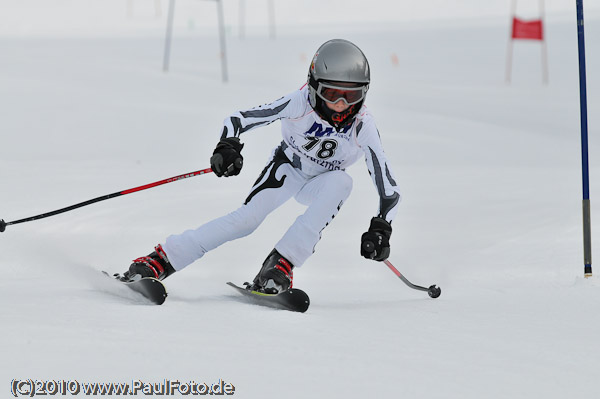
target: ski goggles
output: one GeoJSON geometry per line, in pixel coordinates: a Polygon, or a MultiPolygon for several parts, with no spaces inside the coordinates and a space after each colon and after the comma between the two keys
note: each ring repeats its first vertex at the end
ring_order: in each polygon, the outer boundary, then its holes
{"type": "Polygon", "coordinates": [[[348,105],[356,104],[364,99],[368,90],[369,86],[365,85],[358,87],[346,87],[338,86],[332,83],[326,83],[320,82],[318,85],[317,94],[320,98],[329,103],[334,104],[341,100],[342,100],[348,105]]]}

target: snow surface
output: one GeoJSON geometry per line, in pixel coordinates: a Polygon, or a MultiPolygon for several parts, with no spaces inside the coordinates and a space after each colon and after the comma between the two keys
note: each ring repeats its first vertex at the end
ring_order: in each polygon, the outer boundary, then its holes
{"type": "MultiPolygon", "coordinates": [[[[291,202],[274,212],[252,236],[224,245],[166,281],[170,294],[163,307],[148,306],[101,275],[100,271],[123,272],[133,258],[148,253],[169,234],[184,231],[238,207],[280,138],[278,123],[247,134],[243,174],[231,179],[201,176],[103,202],[51,218],[8,227],[0,236],[0,317],[2,321],[0,395],[7,398],[11,379],[77,380],[81,382],[158,382],[170,379],[233,383],[238,398],[600,398],[600,280],[583,278],[578,67],[574,5],[551,8],[547,26],[551,84],[541,85],[539,44],[528,42],[515,43],[513,85],[503,83],[509,19],[496,4],[483,20],[464,13],[443,23],[384,17],[385,23],[357,23],[359,2],[352,2],[338,24],[317,23],[309,26],[279,21],[276,40],[269,39],[264,25],[240,40],[234,16],[228,30],[230,83],[221,83],[216,32],[186,23],[175,28],[170,73],[161,72],[166,2],[162,2],[162,16],[154,16],[154,2],[138,3],[130,18],[123,3],[88,23],[67,24],[87,16],[79,2],[55,1],[56,8],[23,9],[51,2],[0,2],[5,9],[0,39],[0,218],[10,221],[60,208],[77,202],[207,167],[223,118],[234,110],[268,102],[303,85],[311,53],[328,38],[343,37],[356,42],[370,59],[373,83],[367,98],[404,197],[394,228],[391,261],[416,285],[440,284],[443,295],[435,300],[407,287],[383,265],[359,257],[359,238],[377,209],[377,195],[362,161],[348,170],[354,180],[353,194],[323,236],[316,253],[296,274],[295,284],[310,293],[312,304],[307,314],[297,314],[244,304],[224,282],[250,280],[276,241],[303,208],[291,202]]],[[[600,21],[597,2],[586,1],[592,11],[586,19],[592,213],[600,168],[597,114],[600,106],[600,21]]],[[[593,219],[593,247],[598,249],[600,225],[593,219]]],[[[482,2],[456,1],[458,11],[482,2]]],[[[398,14],[410,9],[406,2],[394,2],[398,14]]],[[[376,10],[393,2],[373,1],[376,10]]],[[[333,9],[344,1],[322,2],[333,9]]]]}

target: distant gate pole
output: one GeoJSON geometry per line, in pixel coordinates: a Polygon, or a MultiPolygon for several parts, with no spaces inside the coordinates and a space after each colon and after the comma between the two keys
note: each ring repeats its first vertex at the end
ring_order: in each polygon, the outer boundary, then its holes
{"type": "MultiPolygon", "coordinates": [[[[220,56],[223,82],[227,82],[228,80],[227,60],[226,51],[226,35],[224,23],[223,0],[215,0],[217,5],[217,12],[220,48],[220,56]]],[[[163,62],[163,71],[167,72],[169,68],[170,52],[174,19],[175,5],[175,0],[170,0],[167,24],[163,62]]]]}
{"type": "Polygon", "coordinates": [[[547,46],[544,31],[544,0],[539,0],[539,18],[527,21],[516,17],[517,0],[512,0],[511,5],[511,28],[507,51],[506,76],[506,82],[509,83],[511,82],[513,50],[513,42],[516,40],[530,40],[539,41],[541,45],[542,80],[544,84],[548,84],[548,73],[547,46]]]}
{"type": "Polygon", "coordinates": [[[269,0],[268,4],[269,26],[269,36],[272,40],[276,38],[275,23],[275,9],[274,0],[269,0]]]}
{"type": "Polygon", "coordinates": [[[165,47],[163,61],[163,71],[167,73],[169,66],[170,52],[170,48],[172,36],[173,25],[175,5],[175,0],[169,0],[169,7],[167,24],[167,28],[165,42],[165,47]]]}
{"type": "Polygon", "coordinates": [[[216,0],[217,2],[218,21],[219,27],[220,51],[220,55],[222,74],[222,81],[227,83],[228,79],[227,59],[226,44],[226,35],[224,19],[223,0],[216,0]]]}

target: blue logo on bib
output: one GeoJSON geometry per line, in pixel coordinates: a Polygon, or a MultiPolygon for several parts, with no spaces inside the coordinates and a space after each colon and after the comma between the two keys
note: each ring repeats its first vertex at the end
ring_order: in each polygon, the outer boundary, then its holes
{"type": "MultiPolygon", "coordinates": [[[[311,127],[306,133],[305,131],[305,135],[313,135],[314,133],[314,137],[318,137],[329,136],[335,132],[333,127],[328,127],[324,128],[322,125],[317,122],[314,122],[314,123],[311,127]]],[[[350,127],[351,126],[347,126],[342,129],[339,133],[344,134],[350,127]]]]}

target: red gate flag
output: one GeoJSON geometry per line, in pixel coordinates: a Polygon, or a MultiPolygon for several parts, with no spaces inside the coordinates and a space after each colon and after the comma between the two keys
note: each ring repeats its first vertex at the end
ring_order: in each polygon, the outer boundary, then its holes
{"type": "Polygon", "coordinates": [[[543,40],[543,24],[541,18],[540,20],[524,21],[513,16],[512,35],[512,39],[522,39],[543,40]]]}

